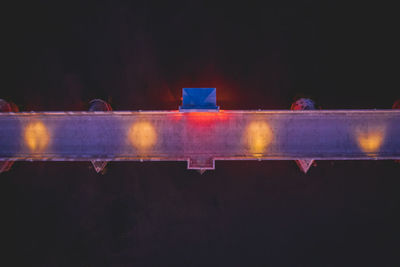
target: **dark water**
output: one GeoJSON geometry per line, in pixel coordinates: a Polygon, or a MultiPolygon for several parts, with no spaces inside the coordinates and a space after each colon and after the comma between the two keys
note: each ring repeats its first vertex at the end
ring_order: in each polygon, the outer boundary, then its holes
{"type": "MultiPolygon", "coordinates": [[[[218,104],[224,109],[288,109],[295,98],[301,96],[312,97],[322,109],[390,108],[395,100],[400,97],[398,73],[399,67],[398,17],[394,7],[386,6],[327,3],[321,4],[317,1],[279,1],[259,4],[226,2],[156,2],[100,1],[96,2],[68,1],[31,1],[4,7],[2,39],[2,78],[0,82],[0,97],[17,104],[22,111],[65,110],[87,110],[90,99],[99,98],[109,101],[115,110],[133,110],[176,109],[180,103],[181,87],[217,87],[218,104]]],[[[173,162],[145,163],[111,163],[103,175],[97,175],[88,163],[43,163],[17,162],[11,171],[0,176],[1,218],[1,243],[6,247],[3,265],[10,260],[16,265],[37,266],[207,266],[237,266],[262,265],[317,266],[398,265],[400,197],[398,193],[400,165],[390,161],[373,161],[319,162],[306,176],[300,172],[294,162],[265,161],[261,162],[217,162],[216,170],[202,175],[186,169],[186,164],[173,162]]]]}

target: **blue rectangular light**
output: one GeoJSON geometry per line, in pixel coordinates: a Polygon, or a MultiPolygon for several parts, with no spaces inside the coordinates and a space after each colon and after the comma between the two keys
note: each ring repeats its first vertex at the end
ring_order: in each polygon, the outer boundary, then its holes
{"type": "Polygon", "coordinates": [[[179,110],[183,112],[200,111],[218,111],[219,108],[216,104],[216,88],[182,88],[182,106],[179,107],[179,110]]]}

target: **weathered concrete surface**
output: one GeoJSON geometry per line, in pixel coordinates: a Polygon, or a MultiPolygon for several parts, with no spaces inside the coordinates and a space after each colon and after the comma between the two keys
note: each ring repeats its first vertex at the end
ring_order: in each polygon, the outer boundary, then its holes
{"type": "Polygon", "coordinates": [[[214,113],[181,113],[177,111],[153,112],[84,112],[0,113],[0,160],[56,160],[87,161],[100,160],[104,161],[121,160],[188,160],[188,167],[198,169],[213,169],[214,159],[235,160],[267,159],[285,160],[308,159],[326,160],[363,159],[400,159],[400,110],[341,110],[329,111],[313,110],[311,111],[222,111],[214,113]]]}
{"type": "MultiPolygon", "coordinates": [[[[0,99],[0,112],[17,112],[19,111],[17,106],[11,103],[9,103],[2,99],[0,99]]],[[[0,162],[0,173],[5,172],[10,170],[14,162],[15,161],[9,160],[1,161],[0,162]]],[[[1,146],[0,148],[1,150],[1,146]]]]}

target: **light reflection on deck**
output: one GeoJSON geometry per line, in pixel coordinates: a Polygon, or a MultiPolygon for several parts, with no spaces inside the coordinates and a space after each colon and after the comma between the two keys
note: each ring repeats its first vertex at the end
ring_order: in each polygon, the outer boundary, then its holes
{"type": "Polygon", "coordinates": [[[264,121],[251,121],[246,129],[244,133],[247,144],[251,153],[256,157],[265,153],[268,146],[271,143],[273,136],[270,126],[264,121]]]}
{"type": "Polygon", "coordinates": [[[29,123],[28,123],[26,127],[25,126],[24,134],[25,142],[26,144],[32,152],[42,152],[48,145],[50,140],[50,136],[48,131],[45,125],[40,121],[34,121],[29,123]]]}
{"type": "Polygon", "coordinates": [[[129,139],[133,146],[140,151],[144,151],[154,146],[157,140],[157,134],[153,126],[150,122],[146,121],[138,121],[140,122],[135,122],[129,130],[129,139]]]}
{"type": "Polygon", "coordinates": [[[365,132],[358,132],[357,135],[357,140],[360,147],[365,153],[369,154],[378,152],[384,140],[385,132],[384,134],[384,129],[379,129],[381,130],[376,130],[365,132]]]}

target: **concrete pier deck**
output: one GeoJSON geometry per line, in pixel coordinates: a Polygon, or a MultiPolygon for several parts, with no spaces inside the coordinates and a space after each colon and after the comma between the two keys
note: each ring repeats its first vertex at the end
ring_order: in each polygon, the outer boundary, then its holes
{"type": "Polygon", "coordinates": [[[222,110],[218,112],[193,112],[165,111],[125,112],[121,111],[99,112],[36,112],[0,113],[0,160],[42,160],[65,161],[122,161],[143,160],[188,161],[188,167],[195,169],[214,169],[214,160],[285,160],[308,159],[324,160],[373,159],[400,159],[400,110],[360,110],[258,111],[234,111],[222,110]]]}

